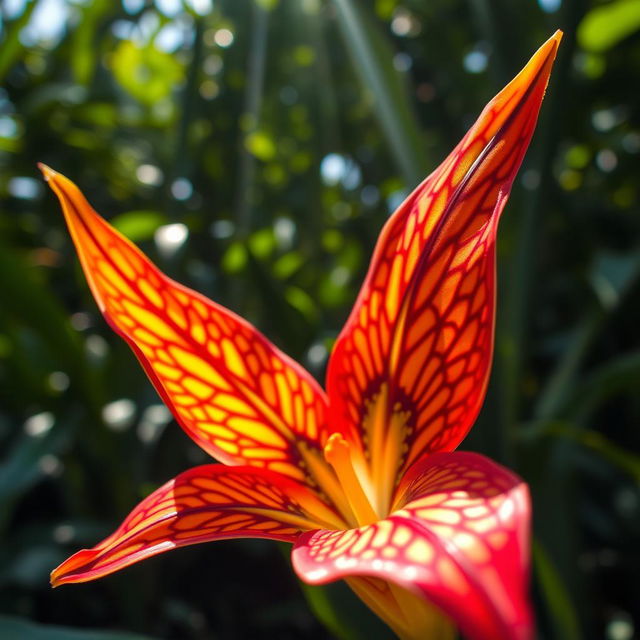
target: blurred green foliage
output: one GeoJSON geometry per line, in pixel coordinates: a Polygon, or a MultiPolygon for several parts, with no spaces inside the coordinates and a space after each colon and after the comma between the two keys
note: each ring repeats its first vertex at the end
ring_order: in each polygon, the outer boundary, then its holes
{"type": "Polygon", "coordinates": [[[485,103],[558,26],[566,31],[536,136],[504,217],[499,236],[499,302],[494,375],[485,408],[465,447],[484,452],[516,469],[531,484],[535,518],[534,589],[541,638],[632,640],[640,627],[640,393],[639,297],[640,291],[640,6],[637,0],[210,0],[5,0],[0,3],[0,527],[0,636],[27,638],[133,638],[129,635],[100,635],[70,628],[117,629],[164,638],[326,637],[385,638],[388,632],[342,586],[311,590],[298,586],[278,545],[248,540],[204,545],[154,559],[96,583],[50,591],[47,572],[70,553],[107,535],[141,497],[171,476],[206,459],[170,419],[126,346],[106,328],[85,285],[55,200],[38,178],[35,163],[44,161],[77,181],[96,207],[150,254],[166,272],[245,316],[322,379],[326,357],[356,295],[380,226],[407,191],[446,155],[485,103]]]}

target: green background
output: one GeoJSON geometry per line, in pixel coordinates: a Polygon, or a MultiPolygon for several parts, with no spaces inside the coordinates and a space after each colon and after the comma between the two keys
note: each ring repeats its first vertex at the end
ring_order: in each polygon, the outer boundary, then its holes
{"type": "Polygon", "coordinates": [[[142,496],[180,471],[208,460],[170,419],[126,345],[110,332],[91,299],[56,201],[37,174],[36,161],[43,161],[76,181],[95,207],[148,252],[165,272],[245,316],[322,380],[327,354],[358,292],[378,231],[403,196],[445,157],[486,103],[558,27],[566,31],[533,144],[516,183],[499,231],[499,309],[493,378],[482,415],[463,448],[482,451],[518,471],[530,483],[534,500],[534,594],[541,638],[632,640],[640,623],[640,349],[637,336],[640,322],[640,3],[635,0],[254,0],[94,0],[3,0],[0,14],[0,638],[169,638],[385,638],[390,634],[343,588],[302,590],[290,570],[286,548],[270,542],[236,541],[197,546],[147,561],[101,581],[49,590],[48,571],[71,553],[108,535],[142,496]]]}

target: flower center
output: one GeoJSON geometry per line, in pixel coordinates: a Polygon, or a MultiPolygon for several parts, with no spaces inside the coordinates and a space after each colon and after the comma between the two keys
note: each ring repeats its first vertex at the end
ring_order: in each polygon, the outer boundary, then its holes
{"type": "Polygon", "coordinates": [[[333,433],[328,439],[324,449],[324,457],[334,470],[346,498],[356,520],[358,527],[373,523],[379,519],[368,498],[355,471],[351,455],[351,447],[347,440],[339,433],[333,433]]]}

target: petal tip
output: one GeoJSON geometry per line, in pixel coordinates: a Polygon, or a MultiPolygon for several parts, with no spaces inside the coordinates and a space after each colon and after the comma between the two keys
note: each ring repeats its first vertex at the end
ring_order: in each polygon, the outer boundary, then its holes
{"type": "Polygon", "coordinates": [[[564,31],[557,29],[554,33],[548,40],[545,44],[553,48],[554,56],[559,46],[564,35],[564,31]]]}
{"type": "Polygon", "coordinates": [[[550,75],[552,65],[556,57],[558,49],[564,34],[562,30],[557,29],[539,49],[533,57],[532,61],[537,59],[539,67],[544,67],[546,71],[546,76],[550,75]]]}
{"type": "Polygon", "coordinates": [[[45,181],[50,181],[53,177],[57,175],[57,172],[45,164],[38,161],[37,165],[44,177],[45,181]]]}

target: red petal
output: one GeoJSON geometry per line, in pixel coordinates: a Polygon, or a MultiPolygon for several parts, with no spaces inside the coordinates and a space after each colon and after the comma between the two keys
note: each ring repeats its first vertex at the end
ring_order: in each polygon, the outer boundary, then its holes
{"type": "Polygon", "coordinates": [[[204,465],[181,474],[157,490],[140,503],[113,534],[91,549],[80,550],[64,562],[51,573],[52,585],[87,581],[102,577],[151,556],[182,546],[222,539],[247,537],[264,538],[293,542],[299,532],[319,527],[320,521],[334,526],[332,520],[333,514],[304,486],[272,472],[245,467],[226,467],[222,465],[204,465]]]}
{"type": "Polygon", "coordinates": [[[536,53],[520,74],[488,104],[475,124],[444,163],[409,196],[384,227],[356,305],[338,339],[329,364],[327,383],[332,413],[331,424],[356,440],[364,423],[373,480],[396,475],[425,453],[456,449],[476,417],[484,397],[493,347],[495,291],[495,228],[532,135],[561,34],[557,33],[536,53]],[[399,469],[388,468],[388,449],[406,452],[399,469]]]}
{"type": "Polygon", "coordinates": [[[268,468],[298,480],[306,479],[302,469],[309,457],[322,461],[322,446],[326,437],[326,396],[314,379],[296,363],[283,354],[252,326],[228,310],[170,279],[160,272],[141,251],[114,229],[92,209],[77,187],[61,174],[43,166],[42,170],[60,200],[86,276],[96,301],[108,322],[130,344],[156,388],[186,432],[206,451],[226,464],[244,464],[268,468]]]}
{"type": "Polygon", "coordinates": [[[533,633],[527,593],[529,537],[529,504],[526,486],[509,472],[482,456],[468,453],[440,453],[429,457],[413,468],[401,488],[401,508],[386,519],[361,528],[344,532],[327,530],[302,534],[293,549],[293,563],[298,575],[308,583],[324,583],[351,576],[370,576],[399,585],[435,604],[460,627],[465,636],[473,640],[529,640],[533,633]]]}

